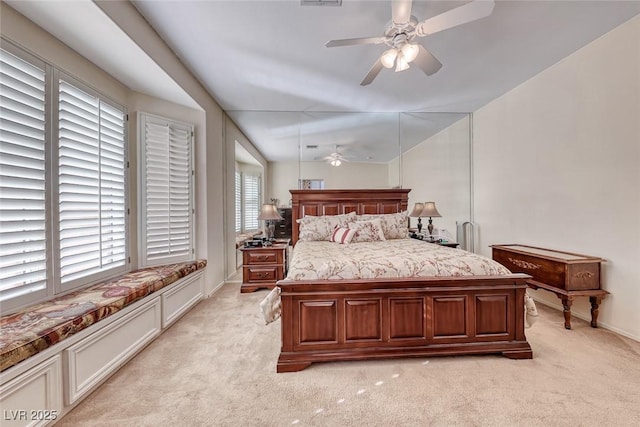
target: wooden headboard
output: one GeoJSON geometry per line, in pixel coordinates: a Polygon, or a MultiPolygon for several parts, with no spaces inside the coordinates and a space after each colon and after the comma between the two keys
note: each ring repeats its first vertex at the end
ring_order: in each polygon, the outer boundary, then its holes
{"type": "Polygon", "coordinates": [[[374,214],[395,213],[407,210],[409,189],[342,189],[326,190],[290,190],[292,197],[292,244],[297,243],[299,232],[299,225],[296,220],[307,215],[317,216],[342,214],[353,212],[359,214],[374,214]]]}

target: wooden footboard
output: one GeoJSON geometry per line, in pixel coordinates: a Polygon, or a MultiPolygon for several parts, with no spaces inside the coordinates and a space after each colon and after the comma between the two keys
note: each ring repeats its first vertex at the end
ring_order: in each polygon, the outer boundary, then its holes
{"type": "Polygon", "coordinates": [[[497,353],[513,359],[532,358],[532,351],[524,335],[524,298],[528,276],[522,273],[505,276],[485,276],[358,280],[312,281],[282,281],[278,283],[281,289],[282,313],[282,346],[276,372],[290,372],[302,370],[314,362],[379,359],[384,358],[461,355],[497,353]]]}

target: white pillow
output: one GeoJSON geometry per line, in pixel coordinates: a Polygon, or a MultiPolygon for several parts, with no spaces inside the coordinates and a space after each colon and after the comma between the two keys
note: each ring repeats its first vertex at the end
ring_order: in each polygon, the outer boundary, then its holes
{"type": "Polygon", "coordinates": [[[381,219],[382,229],[386,240],[395,239],[401,239],[408,238],[408,223],[407,219],[408,215],[407,211],[390,214],[365,214],[356,216],[356,221],[363,221],[375,219],[381,219]]]}
{"type": "Polygon", "coordinates": [[[306,216],[296,221],[299,223],[299,235],[298,240],[303,241],[331,241],[331,237],[336,227],[342,227],[346,228],[349,223],[355,221],[356,213],[351,211],[351,213],[338,215],[314,216],[306,216]]]}
{"type": "Polygon", "coordinates": [[[382,230],[381,219],[375,219],[367,221],[359,221],[351,223],[347,226],[356,232],[351,242],[365,242],[382,241],[386,240],[382,230]]]}

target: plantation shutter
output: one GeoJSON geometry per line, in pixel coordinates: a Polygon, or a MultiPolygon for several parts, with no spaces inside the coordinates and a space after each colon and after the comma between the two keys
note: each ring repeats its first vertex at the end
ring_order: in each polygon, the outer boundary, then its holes
{"type": "Polygon", "coordinates": [[[40,291],[46,293],[47,283],[46,220],[45,157],[45,88],[46,70],[44,64],[38,67],[0,48],[0,243],[0,301],[40,291]]]}
{"type": "Polygon", "coordinates": [[[235,174],[235,229],[236,233],[240,233],[242,230],[242,176],[240,172],[236,171],[235,174]]]}
{"type": "Polygon", "coordinates": [[[59,83],[59,150],[58,157],[59,201],[60,278],[63,284],[82,278],[125,266],[126,254],[125,215],[125,117],[124,112],[103,102],[98,98],[61,79],[59,83]]]}
{"type": "Polygon", "coordinates": [[[143,146],[141,175],[143,179],[143,208],[145,224],[142,226],[143,254],[141,262],[152,264],[192,259],[193,246],[192,155],[192,126],[163,119],[145,114],[141,114],[140,125],[143,131],[142,142],[143,146]]]}
{"type": "Polygon", "coordinates": [[[244,195],[243,193],[244,200],[244,224],[245,230],[258,230],[258,222],[257,218],[259,214],[260,206],[260,177],[258,176],[244,174],[244,195]]]}

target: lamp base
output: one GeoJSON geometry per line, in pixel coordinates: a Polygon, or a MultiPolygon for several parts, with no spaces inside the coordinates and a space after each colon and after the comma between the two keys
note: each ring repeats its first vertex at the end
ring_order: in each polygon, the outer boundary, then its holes
{"type": "Polygon", "coordinates": [[[433,235],[433,227],[432,220],[433,219],[429,218],[427,227],[429,234],[429,235],[433,235]]]}
{"type": "Polygon", "coordinates": [[[418,217],[418,221],[417,226],[418,234],[420,234],[422,229],[422,226],[421,219],[422,218],[418,217]]]}

